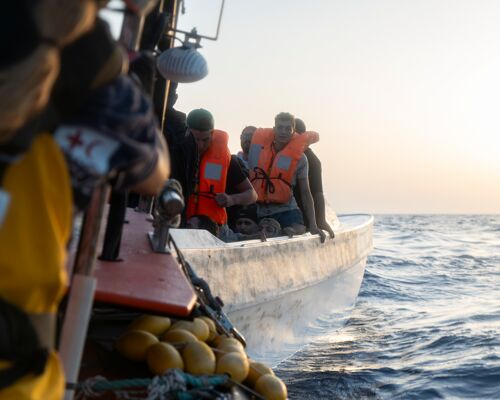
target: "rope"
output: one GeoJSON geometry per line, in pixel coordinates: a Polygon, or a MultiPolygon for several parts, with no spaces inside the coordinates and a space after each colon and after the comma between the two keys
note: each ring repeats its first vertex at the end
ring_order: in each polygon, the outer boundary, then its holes
{"type": "Polygon", "coordinates": [[[272,180],[279,180],[286,184],[290,189],[293,186],[287,181],[281,177],[281,173],[276,177],[272,177],[268,174],[267,174],[265,170],[260,167],[254,167],[253,172],[254,170],[255,176],[251,180],[251,182],[258,180],[262,180],[265,187],[265,192],[272,194],[275,192],[275,186],[272,180]]]}
{"type": "MultiPolygon", "coordinates": [[[[68,384],[68,387],[78,389],[79,393],[77,399],[94,398],[99,397],[103,392],[110,391],[114,392],[117,398],[127,400],[144,399],[144,393],[147,394],[147,400],[163,400],[170,399],[175,393],[175,398],[187,400],[204,397],[200,397],[200,389],[211,390],[216,386],[222,385],[228,382],[230,378],[226,375],[222,375],[204,376],[196,377],[176,369],[171,369],[164,374],[153,378],[144,378],[109,381],[105,378],[101,376],[97,376],[75,385],[68,384]],[[130,389],[145,388],[140,391],[130,389]],[[189,391],[190,388],[198,389],[195,391],[189,391]],[[137,394],[143,394],[139,397],[136,397],[137,394]]],[[[213,393],[220,394],[214,390],[208,398],[218,398],[223,399],[226,397],[215,397],[213,393]]]]}
{"type": "Polygon", "coordinates": [[[107,382],[106,378],[102,376],[98,376],[91,378],[81,383],[80,390],[80,394],[78,397],[84,398],[87,397],[98,397],[100,394],[101,390],[97,389],[100,383],[107,382]]]}
{"type": "Polygon", "coordinates": [[[272,179],[262,168],[258,167],[254,167],[254,171],[255,175],[253,179],[250,181],[259,180],[264,180],[265,190],[266,193],[271,193],[272,195],[275,191],[275,187],[272,181],[270,180],[272,179]]]}
{"type": "Polygon", "coordinates": [[[186,380],[183,373],[178,370],[173,370],[161,376],[157,376],[152,379],[151,383],[148,387],[148,395],[147,400],[163,400],[165,397],[165,395],[174,391],[177,392],[185,392],[187,388],[186,380]]]}
{"type": "Polygon", "coordinates": [[[189,392],[179,393],[175,396],[177,400],[189,400],[199,399],[222,400],[231,400],[233,397],[229,394],[221,393],[215,390],[212,389],[208,390],[193,390],[189,392]]]}
{"type": "Polygon", "coordinates": [[[208,192],[196,191],[198,192],[193,192],[192,194],[197,197],[202,197],[210,199],[215,199],[216,194],[212,192],[208,192]]]}

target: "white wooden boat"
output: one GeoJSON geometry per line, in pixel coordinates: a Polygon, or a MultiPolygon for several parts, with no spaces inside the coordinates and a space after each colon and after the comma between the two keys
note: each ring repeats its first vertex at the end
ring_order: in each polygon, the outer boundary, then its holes
{"type": "Polygon", "coordinates": [[[310,341],[315,321],[320,317],[334,314],[343,315],[354,305],[363,277],[367,257],[372,248],[372,237],[373,217],[369,215],[347,215],[331,218],[336,237],[321,243],[318,236],[307,234],[289,239],[284,237],[270,239],[264,243],[256,240],[232,243],[224,243],[206,231],[174,229],[170,232],[176,243],[198,274],[208,282],[214,294],[219,295],[225,302],[225,311],[233,323],[243,334],[247,341],[247,350],[252,358],[272,364],[279,362],[310,341]]]}

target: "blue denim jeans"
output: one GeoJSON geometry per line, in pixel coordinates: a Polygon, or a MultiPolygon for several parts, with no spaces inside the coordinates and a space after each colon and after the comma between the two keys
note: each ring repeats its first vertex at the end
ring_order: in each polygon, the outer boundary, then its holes
{"type": "Polygon", "coordinates": [[[294,209],[273,214],[267,216],[276,220],[281,224],[281,228],[285,228],[294,224],[300,224],[304,225],[304,221],[303,216],[301,211],[297,208],[298,209],[294,209]]]}

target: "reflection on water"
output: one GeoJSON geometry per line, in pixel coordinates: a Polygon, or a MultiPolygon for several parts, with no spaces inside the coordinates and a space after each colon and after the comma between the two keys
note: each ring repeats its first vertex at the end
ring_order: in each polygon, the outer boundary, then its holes
{"type": "Polygon", "coordinates": [[[288,383],[291,399],[360,399],[386,399],[475,398],[500,399],[500,216],[381,216],[376,218],[374,233],[376,249],[369,258],[363,283],[357,304],[344,329],[339,332],[329,329],[328,321],[322,321],[324,333],[318,340],[279,366],[278,373],[288,383]]]}

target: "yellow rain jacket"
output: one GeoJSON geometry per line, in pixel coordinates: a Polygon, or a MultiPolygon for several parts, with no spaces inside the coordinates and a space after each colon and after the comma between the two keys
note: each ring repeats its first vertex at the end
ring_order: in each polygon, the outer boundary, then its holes
{"type": "MultiPolygon", "coordinates": [[[[59,302],[64,292],[67,279],[65,268],[66,248],[71,233],[72,213],[72,196],[69,176],[63,154],[50,134],[40,134],[34,140],[31,147],[18,162],[9,166],[5,173],[1,187],[11,195],[11,201],[0,230],[0,297],[30,314],[55,313],[59,302]]],[[[64,391],[64,378],[62,365],[56,353],[51,351],[43,373],[37,376],[30,374],[23,377],[10,386],[0,391],[0,400],[8,399],[17,400],[31,399],[48,400],[62,399],[64,391]]],[[[8,365],[8,361],[0,360],[0,370],[8,365]]]]}

